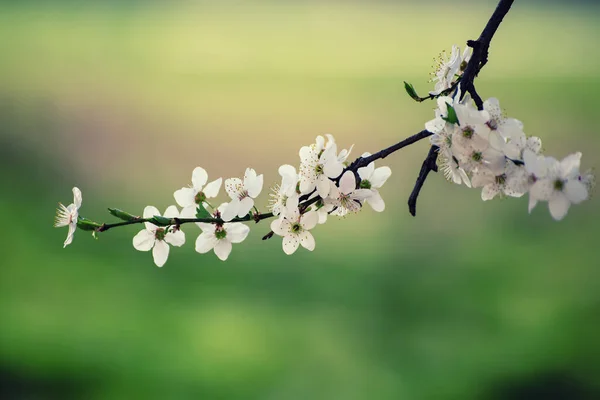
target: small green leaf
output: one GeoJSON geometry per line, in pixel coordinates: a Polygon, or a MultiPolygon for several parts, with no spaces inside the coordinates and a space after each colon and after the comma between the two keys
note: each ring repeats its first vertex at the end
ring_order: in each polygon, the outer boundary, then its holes
{"type": "Polygon", "coordinates": [[[413,85],[404,81],[404,86],[406,91],[411,98],[416,101],[422,101],[420,97],[417,95],[416,90],[415,90],[413,85]]]}
{"type": "Polygon", "coordinates": [[[446,103],[447,105],[448,114],[447,117],[443,118],[443,119],[449,123],[454,124],[458,124],[459,122],[455,109],[448,103],[446,103]]]}
{"type": "Polygon", "coordinates": [[[140,218],[119,209],[112,208],[108,208],[108,211],[114,216],[124,221],[132,221],[140,218]]]}
{"type": "Polygon", "coordinates": [[[101,227],[101,224],[95,222],[82,217],[79,217],[77,221],[77,227],[82,230],[87,231],[95,231],[96,229],[101,227]]]}
{"type": "Polygon", "coordinates": [[[200,205],[198,205],[196,212],[196,218],[201,219],[209,218],[213,217],[211,215],[205,208],[201,203],[200,205]]]}
{"type": "Polygon", "coordinates": [[[156,225],[161,226],[165,226],[172,225],[172,220],[173,219],[160,216],[154,216],[148,221],[156,225]]]}

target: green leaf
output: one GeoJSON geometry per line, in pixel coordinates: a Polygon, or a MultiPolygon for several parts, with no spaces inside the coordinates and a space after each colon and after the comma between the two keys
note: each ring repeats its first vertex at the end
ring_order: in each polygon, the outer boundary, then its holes
{"type": "Polygon", "coordinates": [[[82,217],[79,217],[77,221],[77,227],[82,230],[87,231],[95,231],[96,229],[101,227],[101,224],[95,222],[82,217]]]}
{"type": "Polygon", "coordinates": [[[447,105],[448,114],[447,117],[443,117],[443,119],[449,123],[453,124],[457,124],[459,123],[455,109],[448,103],[446,103],[447,105]]]}
{"type": "Polygon", "coordinates": [[[411,98],[416,101],[422,101],[420,97],[417,95],[416,90],[415,90],[413,85],[404,81],[404,86],[406,91],[411,98]]]}
{"type": "Polygon", "coordinates": [[[114,216],[124,221],[132,221],[140,218],[119,209],[112,208],[108,208],[108,211],[114,216]]]}
{"type": "Polygon", "coordinates": [[[196,218],[200,219],[211,218],[212,218],[211,214],[207,211],[203,205],[204,204],[199,204],[196,211],[196,218]]]}
{"type": "Polygon", "coordinates": [[[160,216],[154,216],[148,221],[156,225],[161,226],[165,226],[172,225],[172,220],[173,219],[160,216]]]}

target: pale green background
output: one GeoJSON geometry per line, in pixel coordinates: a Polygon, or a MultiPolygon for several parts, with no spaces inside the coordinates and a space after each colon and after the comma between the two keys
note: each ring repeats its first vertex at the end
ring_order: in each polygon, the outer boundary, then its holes
{"type": "MultiPolygon", "coordinates": [[[[193,167],[204,166],[211,178],[240,176],[248,165],[265,174],[266,187],[276,182],[278,165],[298,162],[297,150],[319,134],[332,133],[343,148],[355,143],[354,155],[380,149],[418,131],[433,114],[434,103],[415,104],[403,91],[403,79],[412,82],[420,93],[426,93],[433,59],[440,51],[477,37],[495,6],[494,1],[472,2],[212,1],[121,2],[30,1],[0,3],[0,206],[3,225],[0,276],[0,392],[3,398],[336,399],[585,399],[600,396],[599,204],[597,197],[570,210],[564,222],[553,222],[544,204],[528,216],[526,198],[482,202],[478,191],[452,185],[434,173],[424,187],[415,219],[409,215],[405,204],[428,146],[420,142],[385,160],[394,172],[382,192],[388,207],[383,215],[369,211],[315,228],[316,250],[285,256],[278,238],[262,243],[268,224],[251,225],[252,233],[223,264],[212,254],[200,256],[193,249],[198,227],[186,226],[187,246],[174,250],[162,270],[153,265],[150,253],[135,252],[130,241],[140,228],[135,226],[107,232],[97,241],[78,231],[71,247],[61,249],[67,231],[51,228],[57,201],[71,203],[74,184],[83,190],[83,216],[102,222],[110,219],[105,207],[120,207],[139,214],[148,203],[162,210],[174,202],[172,192],[189,183],[193,167]]],[[[483,98],[497,96],[508,115],[523,120],[527,134],[541,136],[546,153],[561,158],[574,151],[583,151],[583,169],[599,166],[600,10],[593,2],[517,2],[492,43],[490,60],[476,83],[483,98]]],[[[263,210],[268,198],[266,189],[257,202],[263,210]]]]}

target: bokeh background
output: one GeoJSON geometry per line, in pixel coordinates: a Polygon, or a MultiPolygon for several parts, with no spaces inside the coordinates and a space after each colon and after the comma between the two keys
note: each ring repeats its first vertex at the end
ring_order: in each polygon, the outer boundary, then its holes
{"type": "MultiPolygon", "coordinates": [[[[418,131],[432,117],[433,103],[416,104],[403,92],[403,79],[413,83],[420,93],[426,93],[433,59],[443,50],[477,37],[495,6],[495,1],[151,1],[17,1],[0,3],[0,210],[3,220],[0,275],[0,394],[2,398],[320,399],[600,399],[600,317],[599,204],[597,196],[571,210],[563,222],[553,222],[544,204],[528,216],[526,198],[481,202],[479,191],[449,184],[439,175],[430,176],[419,200],[417,218],[408,215],[406,201],[428,147],[423,141],[384,160],[394,173],[382,191],[388,207],[382,215],[367,209],[357,215],[316,228],[316,251],[284,255],[279,238],[262,242],[269,225],[259,223],[223,264],[212,253],[202,256],[193,251],[198,228],[186,225],[187,245],[172,252],[164,268],[154,267],[151,254],[134,251],[130,240],[141,228],[134,226],[107,232],[97,241],[79,230],[71,247],[61,248],[67,231],[52,228],[56,202],[71,203],[74,184],[84,191],[83,216],[98,221],[109,221],[108,205],[139,213],[150,203],[162,210],[174,202],[172,192],[189,183],[193,167],[204,166],[210,178],[240,176],[248,165],[265,174],[266,186],[277,182],[280,163],[298,164],[297,150],[320,134],[333,133],[342,148],[355,143],[354,155],[380,149],[418,131]]],[[[581,149],[584,169],[599,166],[600,8],[594,1],[517,1],[492,43],[490,60],[477,82],[482,97],[497,96],[508,114],[524,121],[526,133],[542,137],[546,153],[560,157],[581,149]]],[[[264,210],[268,197],[266,189],[258,202],[264,210]]]]}

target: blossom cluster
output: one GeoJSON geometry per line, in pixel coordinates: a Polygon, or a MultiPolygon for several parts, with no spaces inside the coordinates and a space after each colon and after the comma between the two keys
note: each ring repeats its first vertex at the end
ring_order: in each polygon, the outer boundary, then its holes
{"type": "MultiPolygon", "coordinates": [[[[401,142],[370,158],[366,152],[353,164],[347,162],[353,148],[339,150],[332,135],[318,136],[314,143],[302,147],[299,152],[300,162],[297,168],[287,164],[279,167],[281,182],[273,187],[267,213],[261,213],[255,203],[263,188],[263,175],[250,168],[246,169],[243,178],[216,179],[209,182],[207,172],[199,166],[192,171],[191,185],[174,191],[175,205],[169,206],[162,215],[155,206],[147,206],[140,217],[115,209],[109,209],[110,213],[124,221],[113,224],[99,224],[81,217],[78,213],[82,203],[82,194],[78,188],[73,188],[74,202],[68,206],[59,204],[55,227],[69,227],[65,247],[72,242],[76,228],[98,233],[119,226],[144,223],[144,227],[133,239],[134,249],[152,252],[155,264],[160,267],[168,260],[170,246],[181,247],[187,239],[181,225],[194,222],[201,230],[195,241],[196,252],[203,254],[213,251],[220,260],[227,260],[232,250],[232,246],[245,240],[251,229],[243,223],[272,218],[271,231],[265,238],[275,235],[282,237],[282,250],[291,255],[301,246],[310,251],[315,249],[315,240],[311,232],[317,225],[326,223],[330,215],[342,217],[360,211],[366,203],[376,212],[384,212],[385,204],[379,191],[391,175],[390,167],[376,167],[373,160],[382,158],[403,147],[401,142]],[[228,198],[226,202],[215,202],[223,185],[228,198]]],[[[561,161],[541,154],[542,144],[540,138],[525,135],[522,121],[504,116],[496,97],[483,102],[477,97],[478,109],[469,95],[461,95],[461,80],[472,56],[472,49],[468,48],[463,52],[455,45],[449,57],[442,53],[433,80],[435,87],[428,98],[419,98],[411,85],[405,83],[409,96],[418,101],[437,98],[436,118],[424,124],[432,146],[437,152],[438,163],[445,177],[451,182],[481,189],[481,197],[485,201],[498,197],[519,197],[529,193],[529,213],[540,202],[547,202],[552,217],[557,220],[563,219],[572,204],[578,204],[587,199],[593,184],[593,174],[580,171],[581,153],[570,154],[561,161]]]]}
{"type": "MultiPolygon", "coordinates": [[[[366,202],[376,211],[380,212],[384,210],[385,204],[378,191],[391,175],[391,169],[387,167],[375,168],[374,161],[359,169],[355,172],[347,168],[347,160],[352,149],[338,151],[333,135],[317,136],[315,143],[301,148],[299,152],[301,162],[298,169],[290,165],[282,165],[279,169],[282,183],[274,188],[269,208],[276,218],[271,224],[271,229],[275,234],[283,237],[282,246],[286,254],[293,254],[300,245],[311,251],[315,248],[314,238],[310,232],[316,225],[326,223],[329,214],[340,216],[358,212],[366,202]],[[302,204],[302,199],[307,202],[302,204]]],[[[366,157],[370,154],[366,153],[362,157],[366,157]]]]}
{"type": "Polygon", "coordinates": [[[593,177],[590,172],[581,173],[580,168],[581,153],[574,153],[559,161],[541,154],[541,138],[525,135],[522,122],[504,115],[496,98],[490,98],[483,103],[483,110],[477,110],[468,94],[461,101],[458,89],[453,97],[439,96],[434,119],[425,124],[426,129],[434,134],[430,138],[431,144],[438,147],[438,161],[447,179],[455,183],[482,189],[481,196],[484,201],[503,196],[520,197],[529,192],[529,212],[531,212],[538,202],[548,201],[550,213],[554,219],[559,220],[566,215],[571,204],[578,204],[588,198],[590,189],[593,183],[593,177]]]}
{"type": "MultiPolygon", "coordinates": [[[[311,251],[315,249],[315,241],[310,231],[318,225],[326,222],[329,214],[342,217],[350,213],[357,213],[366,202],[377,212],[384,211],[385,205],[379,191],[391,174],[390,167],[375,168],[374,161],[355,171],[348,168],[347,162],[351,149],[338,151],[333,135],[317,136],[315,143],[300,149],[300,164],[298,169],[290,165],[282,165],[279,169],[281,183],[273,187],[269,207],[270,214],[261,214],[255,204],[255,200],[263,190],[263,175],[258,175],[254,169],[247,168],[243,178],[230,178],[223,181],[222,177],[208,183],[208,174],[202,167],[196,167],[192,173],[191,184],[174,192],[175,205],[169,206],[162,215],[155,206],[146,206],[140,218],[115,209],[110,212],[127,222],[121,224],[144,222],[144,228],[133,237],[133,247],[140,251],[151,251],[155,264],[160,267],[167,261],[170,250],[169,245],[179,247],[185,244],[186,238],[181,225],[187,222],[193,222],[202,230],[195,242],[196,251],[202,254],[213,251],[220,260],[227,260],[232,250],[232,244],[244,242],[251,229],[242,222],[259,221],[264,218],[275,217],[270,226],[273,233],[282,237],[282,248],[287,255],[294,253],[300,245],[311,251]],[[229,200],[216,207],[211,204],[218,195],[223,185],[229,200]]],[[[74,188],[74,203],[66,207],[60,204],[55,226],[70,226],[65,246],[71,243],[76,227],[101,232],[106,226],[88,222],[84,225],[77,214],[82,201],[80,189],[74,188]]],[[[363,157],[370,156],[366,152],[363,157]]]]}

